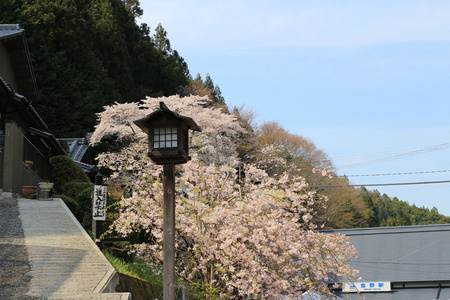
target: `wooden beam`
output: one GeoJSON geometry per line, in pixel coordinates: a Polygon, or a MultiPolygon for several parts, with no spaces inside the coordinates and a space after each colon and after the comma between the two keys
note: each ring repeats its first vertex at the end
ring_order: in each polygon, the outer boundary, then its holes
{"type": "Polygon", "coordinates": [[[163,300],[175,300],[175,163],[170,163],[168,164],[164,164],[163,175],[164,200],[163,223],[163,256],[164,261],[163,266],[163,300]]]}

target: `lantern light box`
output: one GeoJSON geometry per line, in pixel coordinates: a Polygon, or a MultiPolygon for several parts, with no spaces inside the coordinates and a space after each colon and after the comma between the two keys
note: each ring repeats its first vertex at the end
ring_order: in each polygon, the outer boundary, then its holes
{"type": "Polygon", "coordinates": [[[143,118],[133,122],[149,135],[149,156],[154,163],[162,165],[170,163],[179,164],[185,163],[190,160],[189,153],[189,130],[201,131],[200,127],[190,117],[182,116],[172,111],[162,102],[160,102],[160,108],[143,118]]]}

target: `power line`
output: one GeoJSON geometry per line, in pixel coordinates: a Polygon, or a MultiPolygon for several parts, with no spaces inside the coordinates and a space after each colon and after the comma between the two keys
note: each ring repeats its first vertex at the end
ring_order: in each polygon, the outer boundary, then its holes
{"type": "Polygon", "coordinates": [[[360,159],[364,158],[371,159],[389,157],[394,156],[407,155],[412,153],[423,152],[428,152],[443,149],[450,147],[450,141],[445,143],[424,147],[413,148],[405,149],[388,151],[371,153],[365,154],[359,154],[353,155],[355,154],[344,156],[338,156],[333,158],[334,160],[338,160],[342,161],[360,159]]]}
{"type": "MultiPolygon", "coordinates": [[[[433,171],[424,171],[404,172],[400,172],[384,173],[364,174],[353,174],[349,175],[345,174],[341,175],[337,175],[335,176],[342,177],[368,177],[383,176],[404,175],[409,175],[426,174],[441,173],[450,172],[450,170],[435,170],[433,171]]],[[[304,173],[302,174],[297,174],[300,176],[311,176],[322,177],[324,176],[318,173],[304,173]]]]}
{"type": "Polygon", "coordinates": [[[416,185],[431,184],[446,183],[450,183],[450,180],[444,180],[442,181],[434,181],[416,182],[396,183],[390,183],[370,184],[359,184],[339,185],[314,185],[310,187],[314,188],[331,187],[363,187],[370,186],[389,186],[408,185],[416,185]]]}
{"type": "MultiPolygon", "coordinates": [[[[450,143],[441,144],[422,148],[420,148],[411,150],[381,157],[358,162],[352,163],[339,167],[338,169],[345,169],[357,167],[367,165],[385,162],[404,158],[436,151],[445,149],[450,147],[450,143]]],[[[362,155],[358,156],[354,156],[353,160],[361,159],[362,155]]],[[[374,157],[379,156],[381,154],[373,154],[374,157]]],[[[339,158],[335,158],[335,160],[339,160],[339,158]]],[[[370,156],[370,154],[369,154],[365,156],[370,156]]]]}
{"type": "Polygon", "coordinates": [[[428,265],[426,266],[431,265],[431,266],[438,265],[436,266],[443,265],[450,265],[450,263],[441,263],[443,262],[435,263],[425,263],[421,261],[422,262],[401,262],[377,261],[368,261],[358,260],[351,263],[356,264],[360,264],[358,263],[365,264],[377,264],[375,265],[384,264],[390,264],[409,265],[421,266],[428,265]]]}
{"type": "Polygon", "coordinates": [[[402,175],[409,175],[422,174],[441,173],[446,172],[450,172],[450,170],[438,170],[434,171],[426,171],[408,172],[404,172],[390,173],[372,174],[354,175],[348,175],[344,174],[345,177],[362,177],[379,176],[383,176],[402,175]]]}

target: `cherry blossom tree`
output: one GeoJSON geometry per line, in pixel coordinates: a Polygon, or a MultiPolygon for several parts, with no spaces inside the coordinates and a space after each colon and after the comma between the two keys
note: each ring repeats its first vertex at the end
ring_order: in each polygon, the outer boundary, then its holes
{"type": "MultiPolygon", "coordinates": [[[[116,176],[126,177],[133,191],[130,197],[123,198],[120,203],[120,215],[113,225],[112,230],[124,235],[143,229],[152,236],[152,243],[134,245],[133,251],[157,270],[162,266],[163,213],[162,208],[163,197],[161,169],[153,164],[146,155],[147,148],[146,137],[132,124],[133,120],[140,118],[156,109],[158,101],[164,101],[169,108],[181,114],[193,117],[203,131],[193,137],[193,160],[177,167],[176,226],[176,274],[204,292],[204,297],[210,299],[238,299],[248,296],[264,298],[295,297],[308,290],[328,294],[327,282],[330,278],[355,277],[357,272],[344,263],[357,253],[346,237],[338,234],[325,234],[317,231],[319,224],[313,224],[314,209],[318,195],[309,188],[304,178],[287,173],[271,176],[254,165],[244,165],[245,177],[236,178],[237,159],[234,138],[243,130],[232,117],[223,112],[204,107],[202,98],[197,97],[181,98],[174,96],[165,98],[148,98],[139,104],[118,104],[108,107],[99,115],[100,121],[92,137],[92,143],[97,143],[108,137],[122,147],[118,150],[99,155],[99,164],[111,168],[116,176]]],[[[283,164],[283,161],[275,160],[271,165],[283,164]]],[[[277,149],[266,149],[271,153],[277,149]]]]}
{"type": "MultiPolygon", "coordinates": [[[[145,134],[133,123],[136,119],[141,118],[159,108],[159,102],[163,101],[171,110],[183,115],[194,117],[197,124],[202,128],[202,132],[194,132],[191,144],[191,151],[197,153],[202,161],[207,163],[236,165],[237,160],[236,142],[239,136],[244,130],[239,124],[234,116],[223,112],[222,110],[213,108],[206,105],[209,101],[208,97],[193,96],[180,98],[179,96],[168,96],[170,97],[152,98],[148,97],[139,103],[134,103],[116,104],[111,106],[107,106],[104,111],[98,114],[98,118],[100,121],[91,137],[91,144],[95,145],[108,138],[121,147],[129,146],[132,148],[125,151],[138,151],[141,155],[145,149],[143,147],[146,142],[142,140],[147,138],[145,134]],[[140,147],[135,147],[136,141],[140,147]]],[[[109,161],[116,165],[120,160],[120,165],[124,165],[121,159],[121,153],[111,153],[100,155],[99,159],[102,165],[109,165],[109,161]]]]}

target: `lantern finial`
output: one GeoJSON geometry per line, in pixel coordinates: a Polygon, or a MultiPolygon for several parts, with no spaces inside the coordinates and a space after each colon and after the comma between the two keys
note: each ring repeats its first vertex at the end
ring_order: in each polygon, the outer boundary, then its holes
{"type": "Polygon", "coordinates": [[[160,104],[160,109],[163,110],[161,111],[172,112],[165,104],[165,103],[161,101],[160,104]]]}

